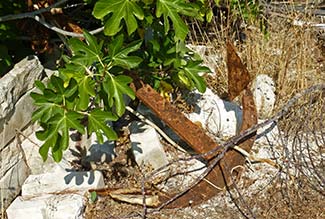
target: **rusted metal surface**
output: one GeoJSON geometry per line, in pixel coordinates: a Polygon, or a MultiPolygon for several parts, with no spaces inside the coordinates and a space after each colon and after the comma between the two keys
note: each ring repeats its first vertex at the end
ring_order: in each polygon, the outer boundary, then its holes
{"type": "MultiPolygon", "coordinates": [[[[173,106],[165,99],[160,96],[161,95],[148,85],[144,85],[144,86],[136,91],[136,96],[148,107],[177,134],[188,144],[190,145],[195,152],[200,153],[204,153],[217,147],[218,145],[206,134],[204,130],[185,117],[186,116],[173,106]]],[[[208,161],[211,157],[211,154],[210,156],[205,157],[208,161]]]]}
{"type": "Polygon", "coordinates": [[[245,90],[251,81],[249,73],[246,67],[241,61],[241,60],[237,54],[234,45],[229,41],[227,41],[226,45],[227,53],[227,57],[228,79],[228,89],[229,99],[232,100],[236,97],[244,90],[245,90]]]}
{"type": "MultiPolygon", "coordinates": [[[[183,140],[187,142],[190,147],[198,153],[205,153],[219,146],[210,137],[206,135],[203,129],[193,123],[148,85],[145,85],[136,91],[136,96],[158,116],[163,121],[179,135],[183,140]]],[[[228,186],[232,185],[232,178],[230,175],[230,170],[232,170],[236,167],[244,164],[245,158],[236,151],[229,150],[219,164],[201,181],[194,187],[186,193],[168,205],[169,208],[174,208],[185,207],[191,205],[195,205],[208,200],[214,196],[227,185],[228,186]]],[[[243,117],[244,119],[241,130],[245,130],[253,125],[257,123],[256,108],[253,99],[252,93],[247,89],[242,97],[243,107],[243,117]]],[[[238,145],[249,152],[254,141],[254,134],[253,136],[238,145]]],[[[159,197],[162,203],[172,197],[172,193],[170,197],[165,196],[159,197]]],[[[212,155],[205,157],[208,161],[212,155]]]]}
{"type": "MultiPolygon", "coordinates": [[[[242,98],[243,116],[243,121],[240,132],[242,133],[244,131],[250,128],[258,122],[256,105],[255,104],[253,94],[249,88],[248,88],[244,90],[242,98]]],[[[246,138],[239,146],[248,152],[250,151],[256,137],[256,132],[246,138]]]]}
{"type": "MultiPolygon", "coordinates": [[[[152,88],[148,85],[145,85],[140,81],[135,78],[133,88],[136,92],[136,96],[148,107],[192,148],[196,152],[200,154],[208,152],[218,147],[218,144],[208,136],[202,128],[196,125],[188,119],[178,110],[162,97],[152,88]]],[[[239,177],[243,168],[236,168],[245,164],[245,159],[241,154],[234,150],[229,150],[214,168],[207,174],[205,178],[188,191],[166,206],[168,208],[179,208],[199,204],[210,199],[227,186],[233,185],[235,179],[239,177]]],[[[241,130],[242,132],[256,124],[257,124],[257,112],[252,93],[248,87],[250,82],[250,78],[247,70],[236,53],[234,46],[229,42],[227,42],[227,55],[229,94],[231,100],[242,92],[243,120],[241,130]]],[[[249,152],[255,140],[255,132],[241,141],[238,146],[249,152]]],[[[169,195],[161,195],[158,200],[163,203],[177,194],[171,194],[169,195]]],[[[221,148],[213,154],[203,157],[208,161],[224,149],[221,148]]]]}

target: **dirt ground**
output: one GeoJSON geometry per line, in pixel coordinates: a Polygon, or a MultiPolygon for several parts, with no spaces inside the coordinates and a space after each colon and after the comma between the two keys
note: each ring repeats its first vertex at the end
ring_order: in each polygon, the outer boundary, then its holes
{"type": "MultiPolygon", "coordinates": [[[[282,171],[266,163],[246,163],[244,172],[236,186],[228,190],[222,191],[215,197],[199,205],[180,209],[164,209],[159,211],[149,208],[147,210],[146,218],[151,219],[167,219],[171,218],[180,219],[206,219],[223,218],[227,219],[238,218],[278,218],[282,219],[293,218],[306,219],[313,218],[320,219],[325,218],[325,209],[324,188],[319,187],[320,191],[316,191],[312,186],[317,184],[317,182],[312,182],[313,178],[308,178],[302,175],[289,176],[282,171]]],[[[117,157],[110,163],[95,167],[104,173],[107,187],[112,188],[139,188],[141,185],[142,175],[133,158],[130,148],[129,135],[128,131],[122,124],[120,132],[120,137],[116,147],[116,153],[117,157]]],[[[94,202],[89,202],[85,210],[86,219],[121,218],[143,218],[144,208],[140,205],[133,205],[114,200],[106,194],[102,195],[98,193],[98,199],[94,202]]],[[[273,143],[266,143],[265,138],[261,138],[256,141],[252,151],[259,157],[272,157],[271,153],[282,153],[281,149],[286,148],[281,145],[277,145],[277,139],[268,138],[273,143]],[[270,144],[275,146],[271,148],[270,144]]],[[[177,155],[177,151],[170,145],[162,139],[162,142],[167,153],[174,159],[177,155]]],[[[292,123],[289,119],[283,123],[292,123]]],[[[180,106],[185,102],[179,102],[180,106]]],[[[184,109],[184,105],[178,108],[184,109]]],[[[312,112],[311,107],[308,113],[312,112]]],[[[294,115],[297,121],[298,116],[294,115]]]]}
{"type": "MultiPolygon", "coordinates": [[[[182,209],[164,209],[160,211],[150,213],[152,209],[148,208],[147,219],[168,219],[172,218],[179,219],[206,219],[223,218],[227,219],[240,218],[277,218],[284,219],[291,218],[308,219],[312,218],[319,219],[325,218],[325,200],[323,195],[308,187],[306,182],[300,182],[301,187],[297,188],[295,183],[291,181],[284,182],[277,171],[272,167],[266,164],[253,164],[247,172],[243,175],[237,188],[233,188],[228,191],[222,191],[215,197],[208,201],[197,206],[189,207],[182,209]],[[252,177],[252,172],[256,175],[252,177]]],[[[123,138],[125,142],[120,142],[116,148],[117,158],[107,166],[103,166],[97,167],[104,172],[108,187],[115,188],[132,188],[139,187],[141,182],[142,176],[137,166],[133,164],[132,158],[129,152],[130,146],[127,138],[123,138]]],[[[93,203],[89,202],[85,210],[87,219],[122,218],[143,218],[143,209],[141,205],[132,205],[114,200],[107,195],[99,195],[97,200],[93,203]]]]}

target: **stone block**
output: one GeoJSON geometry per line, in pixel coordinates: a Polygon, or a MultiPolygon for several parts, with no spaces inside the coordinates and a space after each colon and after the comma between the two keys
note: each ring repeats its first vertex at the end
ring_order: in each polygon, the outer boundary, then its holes
{"type": "Polygon", "coordinates": [[[54,219],[79,219],[83,218],[84,206],[85,199],[82,195],[78,194],[68,194],[52,195],[47,195],[39,197],[26,198],[20,197],[16,198],[6,211],[8,219],[24,219],[28,218],[35,219],[45,219],[49,218],[54,219]]]}
{"type": "Polygon", "coordinates": [[[40,62],[36,56],[29,56],[24,59],[15,65],[14,68],[3,77],[1,78],[0,83],[0,118],[3,119],[13,108],[13,107],[20,97],[29,90],[33,88],[35,80],[40,79],[43,71],[43,67],[40,62]]]}
{"type": "Polygon", "coordinates": [[[256,106],[258,113],[258,115],[260,119],[264,119],[271,115],[272,112],[275,104],[276,99],[275,90],[276,92],[275,84],[272,78],[264,74],[259,74],[254,81],[252,88],[253,93],[256,106]]]}
{"type": "Polygon", "coordinates": [[[22,187],[22,196],[38,196],[46,194],[64,191],[81,191],[91,189],[101,188],[105,186],[103,176],[100,171],[79,171],[81,172],[74,171],[70,171],[66,170],[59,166],[57,166],[54,172],[48,172],[43,174],[35,175],[30,175],[26,180],[22,187]]]}
{"type": "MultiPolygon", "coordinates": [[[[257,134],[255,142],[255,144],[263,145],[267,145],[269,147],[272,145],[278,145],[279,143],[280,135],[280,131],[277,125],[278,124],[272,123],[268,125],[257,130],[257,134]]],[[[266,121],[264,120],[258,120],[258,124],[259,124],[266,121]]]]}
{"type": "Polygon", "coordinates": [[[129,128],[130,130],[130,136],[132,151],[135,157],[137,164],[141,167],[147,167],[157,169],[167,164],[168,162],[167,157],[164,150],[162,145],[159,139],[159,135],[157,133],[155,129],[145,123],[136,121],[137,122],[132,122],[129,128]]]}
{"type": "Polygon", "coordinates": [[[59,165],[66,167],[70,167],[65,165],[64,164],[64,159],[63,157],[63,161],[60,162],[60,164],[55,163],[51,156],[49,155],[47,160],[44,162],[39,153],[39,149],[42,144],[42,142],[36,138],[35,131],[30,135],[29,135],[28,139],[23,140],[21,146],[24,152],[27,163],[30,169],[30,174],[34,175],[49,172],[53,172],[54,169],[59,165]]]}
{"type": "Polygon", "coordinates": [[[241,126],[242,120],[242,109],[235,103],[227,101],[221,99],[208,88],[204,94],[194,93],[192,100],[190,100],[195,106],[194,112],[189,114],[188,117],[191,121],[200,123],[204,129],[208,130],[212,134],[221,138],[226,137],[230,137],[236,135],[239,131],[241,126]]]}
{"type": "Polygon", "coordinates": [[[43,67],[40,62],[36,56],[29,56],[24,59],[20,62],[15,65],[14,68],[3,77],[1,78],[0,83],[0,142],[4,143],[0,147],[0,151],[14,136],[14,129],[16,128],[20,129],[25,126],[30,120],[30,116],[34,108],[33,108],[31,100],[29,95],[23,96],[27,99],[21,97],[33,88],[35,79],[41,79],[43,71],[43,67]],[[6,134],[3,134],[4,126],[14,115],[15,119],[10,123],[6,130],[7,130],[6,134]],[[17,102],[22,99],[20,104],[16,106],[17,102]]]}
{"type": "Polygon", "coordinates": [[[1,171],[0,174],[0,178],[1,178],[11,169],[19,163],[19,161],[23,159],[23,152],[19,147],[17,144],[17,141],[15,140],[1,151],[0,162],[0,167],[1,171]]]}
{"type": "Polygon", "coordinates": [[[1,209],[5,209],[20,192],[21,191],[21,187],[25,180],[28,176],[29,171],[28,167],[22,158],[19,161],[8,170],[0,180],[0,187],[1,191],[0,192],[1,196],[0,198],[2,202],[0,202],[0,207],[1,209]]]}
{"type": "Polygon", "coordinates": [[[26,127],[25,126],[29,124],[31,120],[32,114],[35,109],[32,98],[30,96],[30,92],[34,91],[33,90],[28,92],[20,98],[16,104],[15,105],[12,114],[6,118],[6,123],[4,128],[3,126],[2,134],[0,130],[0,134],[3,138],[2,141],[5,145],[9,143],[16,135],[16,128],[17,130],[21,130],[26,127]]]}
{"type": "Polygon", "coordinates": [[[103,144],[99,144],[95,133],[92,133],[92,134],[87,141],[88,144],[86,145],[87,149],[86,157],[84,159],[85,162],[90,163],[100,164],[103,163],[108,163],[112,161],[116,156],[115,149],[115,142],[113,141],[109,141],[104,135],[104,142],[103,144]]]}
{"type": "MultiPolygon", "coordinates": [[[[99,144],[96,134],[92,133],[88,138],[87,135],[80,135],[75,130],[70,133],[70,140],[68,150],[64,151],[63,156],[63,160],[60,162],[64,165],[66,169],[72,169],[71,163],[75,163],[77,161],[78,165],[82,165],[86,169],[90,168],[92,169],[96,169],[96,165],[100,165],[102,164],[111,162],[116,156],[115,151],[115,142],[109,140],[103,135],[104,144],[99,144]],[[62,163],[65,161],[65,164],[62,163]]],[[[51,155],[48,156],[51,157],[51,155]]]]}
{"type": "Polygon", "coordinates": [[[197,53],[201,57],[203,61],[203,65],[207,67],[211,70],[212,74],[213,75],[217,74],[217,70],[219,67],[217,66],[221,65],[218,63],[224,62],[224,58],[223,58],[222,54],[216,53],[214,48],[212,46],[200,45],[187,44],[186,46],[190,49],[197,53]]]}

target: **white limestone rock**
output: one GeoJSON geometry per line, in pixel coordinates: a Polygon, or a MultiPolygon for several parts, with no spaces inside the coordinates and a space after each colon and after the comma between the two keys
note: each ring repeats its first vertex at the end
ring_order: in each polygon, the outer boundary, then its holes
{"type": "Polygon", "coordinates": [[[104,136],[104,142],[103,144],[99,144],[95,133],[91,133],[93,134],[87,140],[87,153],[85,159],[84,157],[85,162],[100,164],[101,163],[108,163],[112,161],[116,156],[115,149],[115,142],[113,141],[107,140],[106,136],[104,136]]]}
{"type": "Polygon", "coordinates": [[[35,219],[49,219],[47,218],[56,219],[83,219],[84,205],[85,199],[82,195],[78,194],[68,194],[54,195],[47,195],[39,197],[34,197],[24,198],[20,196],[14,200],[14,201],[6,211],[8,219],[24,219],[28,218],[35,219]]]}
{"type": "Polygon", "coordinates": [[[1,176],[0,183],[1,194],[0,199],[1,197],[0,207],[1,209],[5,209],[20,192],[21,191],[21,187],[25,180],[28,176],[29,171],[27,166],[23,159],[19,159],[16,164],[11,167],[13,168],[8,169],[2,177],[1,176]]]}
{"type": "Polygon", "coordinates": [[[253,93],[256,106],[258,113],[258,115],[260,119],[264,119],[271,115],[272,112],[275,104],[276,99],[275,90],[276,92],[275,84],[272,78],[264,74],[259,74],[254,81],[252,88],[253,93]]]}
{"type": "Polygon", "coordinates": [[[205,46],[207,45],[199,45],[187,44],[186,46],[190,49],[194,51],[195,53],[199,54],[201,58],[205,57],[208,50],[212,48],[210,47],[205,46]]]}
{"type": "Polygon", "coordinates": [[[15,65],[14,68],[3,77],[1,78],[0,83],[0,132],[2,131],[4,123],[10,118],[14,111],[15,105],[21,96],[31,89],[32,89],[34,85],[34,81],[41,78],[43,71],[43,67],[40,62],[36,56],[29,56],[24,59],[20,62],[15,65]]]}
{"type": "Polygon", "coordinates": [[[211,70],[212,74],[216,74],[218,72],[216,72],[218,68],[219,63],[223,62],[223,58],[221,54],[215,52],[215,48],[211,47],[213,46],[199,45],[187,44],[186,46],[190,49],[194,51],[196,53],[201,57],[203,61],[203,65],[207,67],[211,70]]]}
{"type": "Polygon", "coordinates": [[[138,165],[143,167],[150,167],[154,169],[157,169],[167,164],[168,162],[167,157],[164,150],[162,145],[159,139],[159,135],[157,133],[155,129],[150,126],[145,124],[146,123],[135,121],[137,122],[132,122],[129,128],[130,130],[130,137],[132,149],[135,159],[138,165]]]}
{"type": "Polygon", "coordinates": [[[96,169],[96,166],[102,164],[111,162],[116,156],[115,149],[115,141],[109,141],[104,135],[103,138],[104,143],[100,144],[95,133],[92,133],[88,138],[87,135],[82,135],[82,136],[74,131],[70,133],[69,149],[64,152],[64,158],[70,163],[76,160],[79,160],[81,165],[86,168],[96,169]]]}
{"type": "Polygon", "coordinates": [[[24,157],[23,151],[16,145],[18,144],[16,140],[15,140],[1,151],[0,162],[1,171],[0,174],[0,178],[2,178],[8,171],[19,163],[19,161],[23,160],[23,155],[24,157]]]}
{"type": "MultiPolygon", "coordinates": [[[[30,123],[32,115],[33,112],[36,108],[31,97],[30,98],[30,94],[31,90],[21,97],[13,107],[12,111],[8,114],[6,118],[4,118],[5,123],[5,127],[0,128],[0,141],[4,143],[3,147],[4,146],[7,145],[12,139],[16,137],[16,129],[18,130],[22,130],[30,123]]],[[[1,151],[1,147],[0,145],[0,149],[1,151]]]]}
{"type": "Polygon", "coordinates": [[[82,191],[90,189],[102,188],[105,186],[103,176],[100,171],[79,171],[81,172],[73,171],[68,171],[59,166],[57,166],[54,172],[48,172],[43,174],[35,175],[30,175],[26,180],[22,187],[22,196],[41,196],[41,195],[69,190],[82,191]]]}
{"type": "MultiPolygon", "coordinates": [[[[273,123],[270,124],[257,130],[257,134],[255,142],[255,144],[262,145],[267,145],[268,147],[271,145],[277,145],[279,144],[280,134],[281,134],[277,124],[273,123]]],[[[258,124],[259,124],[265,121],[266,120],[258,120],[258,124]]]]}
{"type": "Polygon", "coordinates": [[[195,111],[187,116],[191,121],[196,122],[200,122],[203,128],[207,130],[212,134],[217,136],[221,138],[233,136],[237,134],[240,129],[242,121],[242,109],[236,104],[232,102],[226,101],[221,99],[208,88],[204,94],[196,93],[195,91],[193,100],[191,100],[195,105],[195,111]]]}
{"type": "Polygon", "coordinates": [[[35,175],[44,173],[49,172],[53,172],[58,165],[60,165],[65,168],[71,168],[71,164],[70,166],[67,162],[66,163],[64,157],[63,159],[59,164],[55,162],[54,161],[51,155],[50,154],[45,162],[44,162],[40,154],[39,153],[39,148],[41,144],[42,146],[42,141],[38,140],[35,134],[36,130],[34,130],[34,132],[26,139],[22,142],[21,146],[24,152],[27,163],[30,170],[30,174],[35,175]]]}

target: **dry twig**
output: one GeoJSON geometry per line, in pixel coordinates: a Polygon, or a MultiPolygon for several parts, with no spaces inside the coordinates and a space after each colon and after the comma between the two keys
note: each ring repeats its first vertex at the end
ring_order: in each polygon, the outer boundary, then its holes
{"type": "MultiPolygon", "coordinates": [[[[73,33],[75,32],[66,31],[62,29],[48,23],[40,16],[37,16],[45,12],[49,11],[53,8],[57,7],[63,4],[69,0],[63,0],[61,1],[56,3],[46,8],[44,8],[31,12],[24,13],[12,15],[8,15],[6,16],[0,17],[0,22],[4,22],[6,21],[22,19],[27,18],[31,18],[43,25],[45,27],[55,32],[66,36],[77,37],[83,37],[83,34],[73,33]]],[[[94,34],[101,33],[104,29],[104,27],[101,27],[94,30],[89,31],[89,33],[94,34]]]]}

